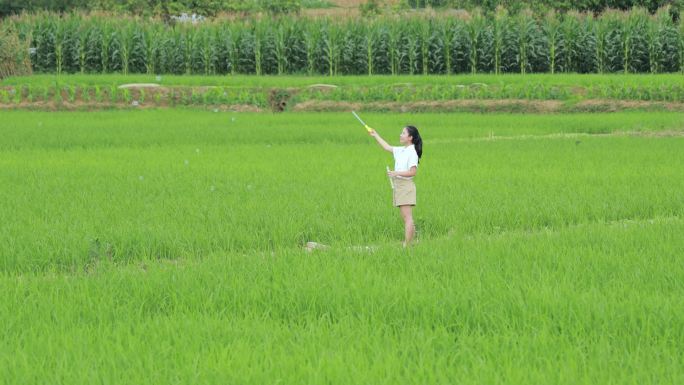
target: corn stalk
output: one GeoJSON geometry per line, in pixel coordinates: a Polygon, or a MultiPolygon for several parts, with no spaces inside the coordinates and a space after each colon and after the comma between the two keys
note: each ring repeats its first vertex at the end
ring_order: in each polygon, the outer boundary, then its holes
{"type": "Polygon", "coordinates": [[[545,17],[543,26],[544,32],[548,46],[548,51],[549,69],[552,75],[554,74],[556,69],[556,61],[559,49],[560,41],[560,23],[555,12],[552,11],[545,17]]]}
{"type": "Polygon", "coordinates": [[[508,16],[508,12],[503,6],[497,7],[497,8],[494,20],[493,37],[494,66],[494,74],[500,74],[502,65],[502,52],[504,48],[504,36],[506,32],[506,28],[508,16]]]}

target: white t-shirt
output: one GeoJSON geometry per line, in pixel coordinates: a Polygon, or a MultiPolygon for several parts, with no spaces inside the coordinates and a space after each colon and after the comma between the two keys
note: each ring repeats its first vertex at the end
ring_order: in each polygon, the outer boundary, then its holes
{"type": "MultiPolygon", "coordinates": [[[[395,163],[394,171],[409,171],[412,166],[418,166],[418,156],[415,149],[414,145],[410,145],[405,147],[393,147],[393,152],[395,163]]],[[[410,179],[413,177],[396,177],[399,178],[410,179]]]]}

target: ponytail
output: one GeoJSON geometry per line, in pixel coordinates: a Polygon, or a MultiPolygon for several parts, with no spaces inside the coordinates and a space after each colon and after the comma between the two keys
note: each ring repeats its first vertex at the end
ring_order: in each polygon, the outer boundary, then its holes
{"type": "Polygon", "coordinates": [[[414,126],[406,126],[407,131],[408,135],[412,137],[412,143],[418,156],[420,162],[420,159],[422,155],[422,139],[418,131],[418,129],[414,126]]]}

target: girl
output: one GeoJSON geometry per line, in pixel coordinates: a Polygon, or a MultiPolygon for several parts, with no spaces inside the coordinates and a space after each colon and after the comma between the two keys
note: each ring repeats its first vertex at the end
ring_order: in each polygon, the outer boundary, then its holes
{"type": "Polygon", "coordinates": [[[417,128],[413,126],[406,126],[403,129],[399,138],[402,146],[398,147],[392,147],[384,140],[379,135],[376,131],[372,129],[368,130],[369,134],[374,137],[380,146],[387,151],[393,153],[395,161],[394,171],[388,171],[388,176],[392,179],[393,185],[393,202],[394,206],[399,207],[405,226],[405,234],[404,247],[410,246],[415,234],[415,228],[412,216],[412,208],[416,203],[416,188],[413,179],[417,172],[417,168],[419,160],[422,155],[422,140],[417,128]]]}

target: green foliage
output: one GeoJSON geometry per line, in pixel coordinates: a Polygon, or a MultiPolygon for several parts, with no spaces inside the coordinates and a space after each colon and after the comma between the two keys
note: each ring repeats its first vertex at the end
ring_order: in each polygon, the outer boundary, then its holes
{"type": "Polygon", "coordinates": [[[381,12],[381,7],[380,0],[367,0],[359,5],[359,10],[362,16],[367,17],[380,15],[382,11],[381,12]]]}
{"type": "Polygon", "coordinates": [[[287,17],[272,19],[249,19],[228,23],[221,21],[206,22],[198,26],[184,25],[169,26],[158,20],[144,20],[137,18],[109,19],[98,16],[86,17],[75,15],[61,17],[45,14],[23,17],[11,22],[29,38],[37,51],[31,58],[35,72],[76,73],[94,73],[247,74],[325,74],[329,75],[378,74],[541,73],[545,72],[590,73],[654,73],[683,71],[682,22],[671,22],[669,8],[662,8],[654,17],[638,7],[629,12],[611,11],[597,17],[572,11],[563,15],[551,12],[539,18],[526,9],[513,15],[500,7],[494,18],[477,11],[467,18],[445,17],[383,17],[355,20],[310,19],[287,17]]]}
{"type": "MultiPolygon", "coordinates": [[[[262,11],[273,14],[297,13],[303,8],[327,8],[333,6],[331,2],[323,0],[117,0],[5,0],[0,3],[0,17],[25,11],[32,12],[44,10],[55,12],[67,13],[77,10],[96,11],[101,10],[133,15],[152,16],[160,16],[167,20],[173,15],[184,13],[194,13],[206,16],[213,16],[223,12],[257,12],[262,11]]],[[[684,0],[582,0],[578,1],[554,0],[534,0],[530,1],[512,0],[401,0],[396,6],[406,8],[457,8],[472,11],[479,8],[487,14],[495,14],[497,8],[505,7],[512,15],[527,8],[533,9],[539,16],[549,11],[558,11],[563,13],[573,10],[599,13],[609,9],[629,10],[634,7],[642,7],[654,14],[660,7],[671,6],[669,16],[677,20],[684,5],[684,0]]],[[[381,2],[377,0],[368,0],[360,5],[360,9],[363,14],[375,14],[379,12],[381,2]]]]}
{"type": "Polygon", "coordinates": [[[29,49],[28,42],[30,38],[22,40],[14,27],[9,24],[6,25],[0,24],[0,80],[6,77],[30,74],[32,71],[29,55],[29,49]]]}
{"type": "Polygon", "coordinates": [[[42,75],[6,79],[6,99],[0,99],[2,105],[29,103],[29,107],[51,107],[51,102],[63,99],[69,102],[104,103],[95,107],[118,106],[137,100],[142,104],[145,98],[159,105],[174,105],[178,103],[197,106],[221,105],[225,106],[246,105],[263,110],[281,111],[295,108],[297,104],[307,102],[377,103],[376,110],[396,103],[437,102],[433,110],[449,110],[448,105],[438,103],[456,100],[522,100],[533,101],[552,100],[567,101],[565,111],[583,110],[579,101],[597,99],[602,101],[639,100],[648,102],[643,108],[665,109],[660,102],[684,103],[684,79],[679,74],[663,75],[613,75],[597,76],[575,75],[509,75],[503,77],[496,75],[461,76],[457,78],[440,76],[395,76],[391,77],[345,76],[334,78],[232,76],[228,77],[182,76],[175,78],[165,77],[166,87],[130,90],[118,89],[120,83],[146,83],[155,81],[144,75],[109,76],[61,75],[56,82],[53,77],[42,75]],[[339,83],[337,87],[319,85],[323,82],[339,83]]]}
{"type": "Polygon", "coordinates": [[[610,9],[629,10],[635,7],[646,8],[650,13],[654,13],[661,7],[672,6],[670,16],[678,17],[680,10],[684,7],[684,3],[680,0],[575,0],[571,1],[563,0],[533,0],[529,1],[515,0],[407,0],[407,5],[414,8],[435,7],[448,7],[472,10],[476,8],[481,8],[487,13],[495,13],[497,9],[503,7],[512,13],[517,13],[528,8],[533,10],[540,15],[550,11],[566,12],[574,10],[583,12],[600,13],[610,9]]]}
{"type": "MultiPolygon", "coordinates": [[[[0,5],[0,17],[23,12],[52,11],[50,12],[69,13],[77,10],[94,11],[109,11],[124,14],[143,16],[161,16],[167,20],[172,16],[180,15],[182,13],[194,13],[205,16],[213,16],[221,12],[250,11],[264,11],[275,14],[297,13],[302,7],[301,0],[169,0],[96,0],[92,1],[80,0],[4,0],[0,5]]],[[[317,5],[312,3],[307,6],[317,5]]]]}
{"type": "Polygon", "coordinates": [[[300,11],[302,7],[301,0],[259,0],[260,4],[260,9],[264,10],[271,14],[282,14],[295,13],[300,11]]]}

